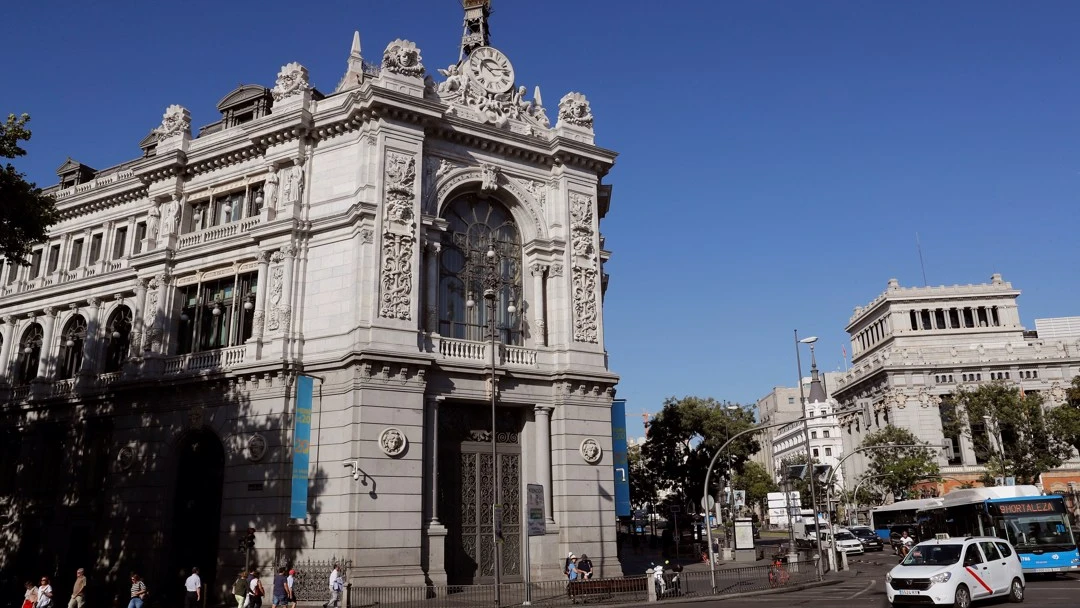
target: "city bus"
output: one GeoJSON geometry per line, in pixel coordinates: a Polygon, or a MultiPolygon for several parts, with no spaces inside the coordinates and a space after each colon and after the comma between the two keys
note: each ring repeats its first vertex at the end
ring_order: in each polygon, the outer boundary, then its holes
{"type": "Polygon", "coordinates": [[[1054,573],[1080,570],[1080,557],[1063,498],[1057,495],[1043,495],[1034,485],[1012,486],[960,489],[954,490],[943,497],[940,506],[919,510],[920,537],[927,538],[940,533],[947,533],[950,537],[993,536],[1007,539],[1015,548],[1026,573],[1054,573]]]}
{"type": "Polygon", "coordinates": [[[915,529],[917,522],[917,513],[921,510],[930,509],[941,505],[942,501],[938,498],[927,498],[898,501],[891,504],[873,508],[870,512],[870,526],[883,541],[887,543],[891,541],[890,534],[894,525],[907,525],[915,529]]]}

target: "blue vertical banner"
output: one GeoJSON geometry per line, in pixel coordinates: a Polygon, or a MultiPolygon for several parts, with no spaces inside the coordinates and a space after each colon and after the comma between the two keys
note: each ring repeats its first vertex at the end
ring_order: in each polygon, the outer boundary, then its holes
{"type": "Polygon", "coordinates": [[[300,375],[297,381],[296,407],[293,442],[292,482],[290,516],[294,519],[307,519],[310,454],[311,422],[313,395],[313,377],[300,375]]]}
{"type": "Polygon", "coordinates": [[[620,517],[628,517],[632,515],[630,498],[627,435],[626,434],[626,417],[625,413],[626,399],[617,399],[612,401],[611,414],[613,462],[615,483],[614,490],[616,515],[620,517]]]}

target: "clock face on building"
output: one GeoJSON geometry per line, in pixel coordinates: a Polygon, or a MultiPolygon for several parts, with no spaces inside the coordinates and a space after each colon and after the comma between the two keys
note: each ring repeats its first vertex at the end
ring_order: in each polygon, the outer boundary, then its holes
{"type": "Polygon", "coordinates": [[[486,91],[494,94],[505,93],[513,87],[514,81],[513,68],[505,55],[495,48],[485,46],[474,49],[468,58],[468,72],[471,78],[475,83],[486,91]]]}

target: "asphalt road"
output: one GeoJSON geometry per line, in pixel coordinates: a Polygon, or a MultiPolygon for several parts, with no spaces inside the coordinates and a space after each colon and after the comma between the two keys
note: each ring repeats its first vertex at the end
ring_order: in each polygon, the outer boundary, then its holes
{"type": "MultiPolygon", "coordinates": [[[[716,600],[666,604],[670,606],[736,608],[802,607],[889,608],[885,593],[885,575],[896,563],[896,558],[891,553],[883,552],[854,557],[851,564],[852,571],[838,574],[842,579],[836,584],[780,594],[716,600]]],[[[1080,577],[1073,574],[1057,578],[1029,578],[1024,604],[1036,607],[1065,607],[1074,608],[1080,604],[1080,577]]],[[[974,604],[977,606],[1010,606],[1004,598],[974,604]]]]}

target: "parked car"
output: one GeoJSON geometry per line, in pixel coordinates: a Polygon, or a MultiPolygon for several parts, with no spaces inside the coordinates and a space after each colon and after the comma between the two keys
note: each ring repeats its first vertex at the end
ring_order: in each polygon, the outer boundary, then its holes
{"type": "Polygon", "coordinates": [[[821,532],[821,540],[828,546],[835,540],[835,547],[837,551],[849,554],[864,554],[864,549],[861,541],[845,528],[836,528],[834,532],[826,531],[821,532]]]}
{"type": "Polygon", "coordinates": [[[912,603],[956,606],[960,608],[968,608],[973,600],[980,600],[992,597],[1006,596],[1013,602],[1023,602],[1026,584],[1020,561],[1013,547],[1005,540],[994,537],[976,537],[960,539],[938,539],[922,542],[913,547],[904,560],[886,575],[886,592],[888,601],[893,605],[912,603]]]}
{"type": "Polygon", "coordinates": [[[884,546],[882,539],[870,528],[866,526],[854,526],[847,529],[862,542],[865,551],[882,551],[884,546]]]}

